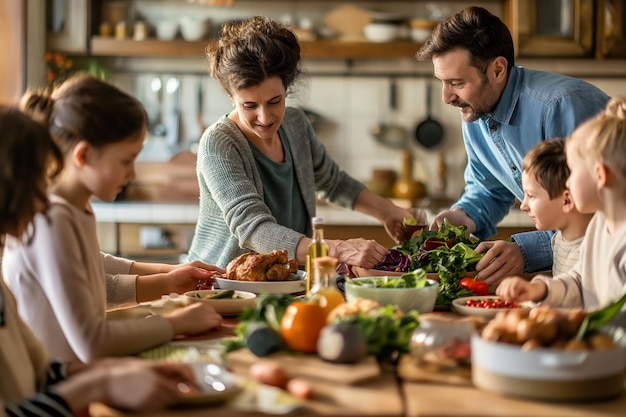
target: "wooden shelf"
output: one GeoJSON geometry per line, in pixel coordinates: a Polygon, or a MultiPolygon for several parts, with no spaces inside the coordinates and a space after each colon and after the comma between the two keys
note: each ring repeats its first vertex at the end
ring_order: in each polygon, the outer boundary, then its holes
{"type": "MultiPolygon", "coordinates": [[[[186,57],[203,57],[205,48],[211,40],[206,40],[190,42],[178,39],[170,41],[164,41],[153,39],[138,41],[130,39],[119,40],[114,38],[94,36],[91,40],[91,55],[96,56],[149,57],[165,57],[169,56],[186,57]]],[[[303,57],[320,59],[324,58],[345,59],[368,58],[407,58],[412,59],[422,44],[409,41],[398,41],[383,43],[376,43],[364,41],[352,42],[347,42],[336,40],[321,40],[317,41],[301,41],[303,57]]]]}

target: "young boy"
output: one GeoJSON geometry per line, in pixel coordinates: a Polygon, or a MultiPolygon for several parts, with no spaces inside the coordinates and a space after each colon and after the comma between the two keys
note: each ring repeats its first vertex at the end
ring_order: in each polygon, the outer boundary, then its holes
{"type": "Polygon", "coordinates": [[[596,213],[589,224],[580,249],[580,261],[567,272],[551,278],[539,275],[529,282],[519,277],[506,278],[497,289],[496,293],[507,300],[540,302],[545,305],[569,308],[583,308],[589,312],[603,307],[620,298],[625,291],[626,277],[626,174],[626,100],[614,97],[607,105],[607,110],[578,126],[566,142],[566,157],[570,173],[567,184],[576,207],[582,213],[596,213]]]}
{"type": "Polygon", "coordinates": [[[565,152],[565,142],[561,138],[545,140],[534,146],[527,154],[522,163],[522,182],[524,197],[520,208],[530,216],[538,230],[551,230],[558,229],[552,238],[553,261],[552,275],[555,276],[568,271],[579,260],[579,249],[587,227],[593,215],[589,213],[580,213],[576,208],[570,192],[565,185],[569,174],[565,152]]]}

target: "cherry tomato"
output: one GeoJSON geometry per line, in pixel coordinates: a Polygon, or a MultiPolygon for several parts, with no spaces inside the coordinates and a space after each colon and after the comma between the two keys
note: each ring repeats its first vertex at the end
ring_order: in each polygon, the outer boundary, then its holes
{"type": "Polygon", "coordinates": [[[497,309],[503,308],[504,309],[517,308],[519,307],[516,303],[504,300],[500,298],[494,298],[482,299],[471,299],[466,302],[466,306],[478,308],[497,309]]]}
{"type": "Polygon", "coordinates": [[[324,309],[318,303],[297,300],[291,303],[287,308],[281,321],[281,337],[289,348],[300,352],[313,353],[317,353],[317,341],[321,332],[326,323],[326,314],[324,309]]]}
{"type": "Polygon", "coordinates": [[[475,295],[480,296],[484,296],[489,294],[489,286],[486,282],[476,278],[470,277],[464,277],[459,282],[460,285],[470,291],[475,295]]]}

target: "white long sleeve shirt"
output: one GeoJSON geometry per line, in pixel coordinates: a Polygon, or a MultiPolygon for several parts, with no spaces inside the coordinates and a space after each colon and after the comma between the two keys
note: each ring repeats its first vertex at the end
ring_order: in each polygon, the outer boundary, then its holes
{"type": "Polygon", "coordinates": [[[68,361],[79,360],[85,362],[103,356],[122,356],[135,353],[168,341],[173,337],[173,329],[167,320],[157,315],[142,319],[106,320],[107,300],[107,288],[104,264],[105,260],[99,249],[95,216],[91,211],[78,209],[62,198],[52,195],[51,206],[47,213],[37,215],[34,220],[34,239],[29,243],[20,241],[14,238],[7,238],[2,265],[4,278],[17,299],[20,315],[47,348],[50,355],[68,361]]]}
{"type": "Polygon", "coordinates": [[[553,277],[537,276],[532,280],[541,280],[546,284],[548,291],[547,296],[541,303],[553,306],[569,308],[583,308],[590,312],[603,307],[620,298],[625,291],[626,277],[626,225],[610,233],[607,230],[606,217],[601,213],[596,213],[588,225],[580,250],[580,258],[573,268],[567,272],[553,277]]]}

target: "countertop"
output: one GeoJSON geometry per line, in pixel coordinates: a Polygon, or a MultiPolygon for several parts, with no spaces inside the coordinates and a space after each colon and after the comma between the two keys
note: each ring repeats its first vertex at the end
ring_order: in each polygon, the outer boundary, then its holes
{"type": "MultiPolygon", "coordinates": [[[[197,204],[191,203],[129,201],[108,203],[100,202],[92,202],[97,221],[104,223],[130,223],[153,224],[196,224],[199,209],[197,204]]],[[[327,204],[317,206],[317,215],[323,217],[327,225],[351,225],[374,226],[381,225],[378,221],[372,217],[360,213],[327,204]]],[[[527,214],[517,209],[512,209],[508,215],[497,225],[501,227],[527,227],[532,228],[534,225],[527,214]]],[[[428,218],[432,219],[435,214],[427,211],[428,218]]]]}

